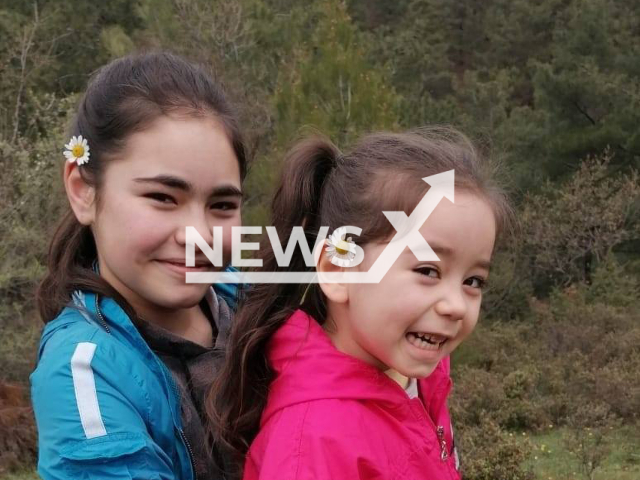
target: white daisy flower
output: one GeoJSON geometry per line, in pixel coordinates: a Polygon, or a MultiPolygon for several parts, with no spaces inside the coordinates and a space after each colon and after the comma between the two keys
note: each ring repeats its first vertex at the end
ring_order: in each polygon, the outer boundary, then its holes
{"type": "Polygon", "coordinates": [[[325,249],[330,260],[335,265],[341,267],[349,267],[351,263],[355,258],[356,254],[356,246],[351,238],[345,240],[346,228],[342,227],[335,230],[327,241],[328,245],[325,249]]]}
{"type": "Polygon", "coordinates": [[[66,150],[64,151],[64,155],[70,163],[76,162],[79,166],[84,164],[88,162],[90,154],[89,151],[89,147],[86,139],[83,139],[82,135],[78,136],[73,136],[68,144],[65,145],[66,150]]]}

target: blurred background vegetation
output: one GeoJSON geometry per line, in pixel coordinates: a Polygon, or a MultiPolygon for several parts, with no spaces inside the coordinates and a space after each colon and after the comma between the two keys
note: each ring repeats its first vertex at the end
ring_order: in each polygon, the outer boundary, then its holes
{"type": "Polygon", "coordinates": [[[265,223],[268,201],[283,153],[304,127],[322,129],[345,148],[361,133],[379,129],[397,130],[435,123],[454,124],[478,141],[487,155],[503,165],[521,225],[519,235],[504,243],[496,257],[480,327],[453,357],[455,389],[451,403],[465,477],[470,480],[569,479],[640,479],[640,224],[639,220],[640,192],[640,0],[116,0],[105,2],[82,0],[0,0],[0,475],[7,479],[34,478],[35,432],[25,388],[33,364],[41,324],[34,310],[33,291],[44,270],[48,238],[65,203],[60,183],[66,127],[74,107],[92,72],[113,58],[142,49],[165,48],[211,67],[240,106],[254,161],[246,187],[245,224],[265,223]]]}

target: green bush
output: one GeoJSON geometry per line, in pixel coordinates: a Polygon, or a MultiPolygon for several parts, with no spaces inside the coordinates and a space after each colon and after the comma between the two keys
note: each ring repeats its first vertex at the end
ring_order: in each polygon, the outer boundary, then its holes
{"type": "Polygon", "coordinates": [[[465,480],[533,480],[533,473],[522,466],[530,455],[531,447],[527,442],[519,441],[500,428],[496,422],[486,417],[482,417],[477,426],[464,426],[456,430],[461,457],[462,474],[465,480]]]}

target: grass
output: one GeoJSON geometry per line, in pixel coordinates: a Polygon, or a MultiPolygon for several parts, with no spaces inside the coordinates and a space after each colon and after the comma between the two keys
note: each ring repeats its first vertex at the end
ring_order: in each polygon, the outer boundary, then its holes
{"type": "MultiPolygon", "coordinates": [[[[546,480],[587,480],[585,474],[580,472],[577,455],[569,451],[563,440],[566,430],[557,430],[552,428],[544,433],[531,436],[527,435],[534,447],[529,464],[536,475],[535,479],[546,480]]],[[[611,431],[607,434],[610,452],[600,468],[595,471],[593,480],[640,480],[640,432],[631,427],[622,427],[611,431]]]]}

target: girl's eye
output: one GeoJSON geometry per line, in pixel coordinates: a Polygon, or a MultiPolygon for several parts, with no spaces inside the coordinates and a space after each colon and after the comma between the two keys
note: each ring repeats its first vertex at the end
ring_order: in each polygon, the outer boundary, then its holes
{"type": "Polygon", "coordinates": [[[422,267],[414,270],[422,275],[433,278],[439,278],[439,273],[437,269],[432,267],[422,267]]]}
{"type": "Polygon", "coordinates": [[[169,195],[163,193],[155,192],[154,193],[150,193],[145,195],[145,197],[152,199],[160,203],[165,204],[176,204],[176,202],[174,198],[169,195]]]}
{"type": "Polygon", "coordinates": [[[465,284],[478,289],[483,289],[486,287],[487,281],[481,277],[471,277],[465,281],[465,284]]]}
{"type": "Polygon", "coordinates": [[[238,204],[231,202],[218,202],[211,205],[211,209],[218,210],[227,211],[234,210],[238,208],[238,204]]]}

